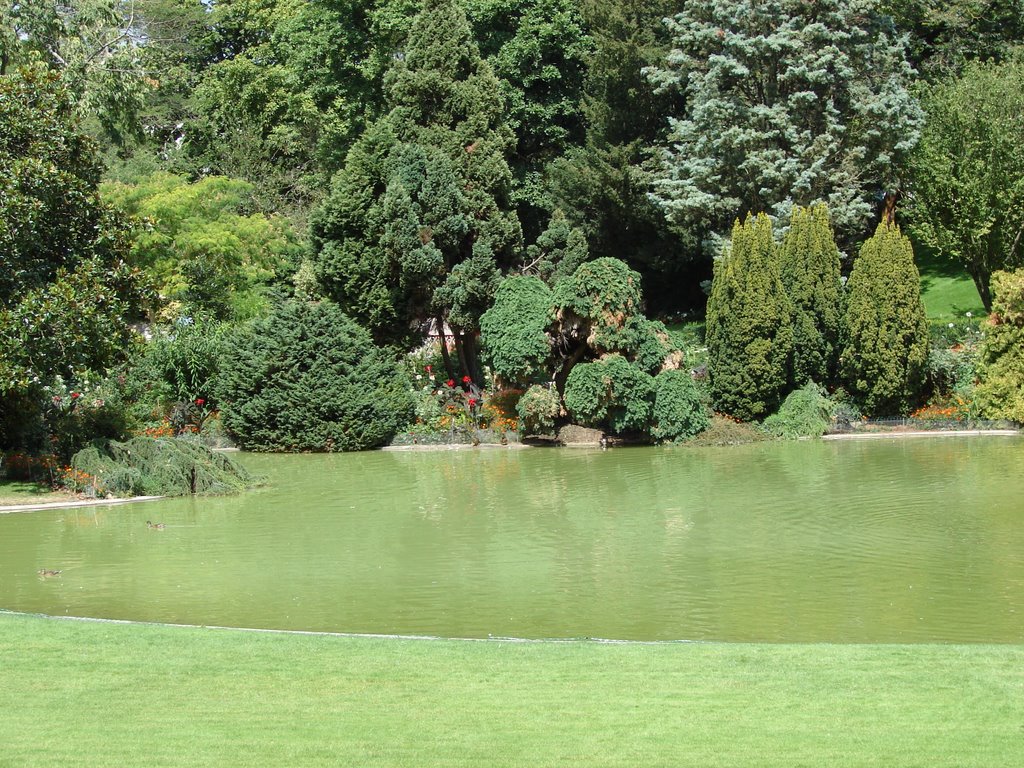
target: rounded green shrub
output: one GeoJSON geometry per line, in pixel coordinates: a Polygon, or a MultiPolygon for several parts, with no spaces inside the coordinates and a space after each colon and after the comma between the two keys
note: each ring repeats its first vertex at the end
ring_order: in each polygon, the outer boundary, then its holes
{"type": "Polygon", "coordinates": [[[691,437],[707,429],[710,424],[710,417],[702,401],[689,372],[685,370],[664,370],[654,378],[654,397],[651,436],[660,441],[674,441],[691,437]]]}
{"type": "Polygon", "coordinates": [[[553,434],[555,426],[555,421],[559,417],[561,408],[558,393],[553,388],[541,385],[533,385],[522,394],[516,406],[516,411],[520,419],[519,431],[524,435],[553,434]]]}
{"type": "Polygon", "coordinates": [[[413,407],[408,379],[384,350],[374,346],[368,333],[331,302],[282,302],[271,315],[253,322],[227,339],[217,388],[224,426],[242,449],[258,451],[350,451],[383,446],[412,419],[413,407]]]}
{"type": "Polygon", "coordinates": [[[828,430],[836,413],[837,406],[815,382],[808,382],[804,387],[789,394],[778,411],[764,420],[761,428],[768,434],[786,439],[794,439],[802,437],[820,437],[828,430]]]}
{"type": "Polygon", "coordinates": [[[504,279],[497,289],[494,304],[482,316],[480,322],[484,358],[496,374],[509,384],[526,384],[544,379],[551,354],[551,344],[547,332],[551,319],[551,290],[539,278],[528,276],[514,276],[504,279]]]}
{"type": "Polygon", "coordinates": [[[613,433],[632,432],[647,432],[650,428],[654,390],[654,379],[619,355],[608,355],[600,360],[575,366],[567,379],[564,394],[565,406],[575,422],[584,426],[605,429],[613,433]]]}

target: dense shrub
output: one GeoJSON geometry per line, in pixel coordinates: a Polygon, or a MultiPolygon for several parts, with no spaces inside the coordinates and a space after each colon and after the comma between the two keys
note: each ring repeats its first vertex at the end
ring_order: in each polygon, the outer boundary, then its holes
{"type": "Polygon", "coordinates": [[[525,384],[542,380],[550,363],[551,345],[547,332],[551,319],[551,291],[538,277],[514,276],[505,279],[498,288],[493,306],[482,315],[480,322],[484,360],[490,364],[494,372],[505,382],[525,384]]]}
{"type": "Polygon", "coordinates": [[[641,307],[640,276],[619,259],[601,258],[582,265],[569,277],[558,283],[553,294],[555,318],[563,329],[572,329],[586,340],[587,345],[597,354],[612,352],[633,353],[644,329],[637,321],[642,320],[641,307]]]}
{"type": "Polygon", "coordinates": [[[778,411],[765,419],[761,428],[768,434],[786,439],[794,439],[802,437],[820,437],[829,429],[836,411],[836,405],[819,386],[813,382],[809,382],[801,388],[789,394],[778,411]]]}
{"type": "Polygon", "coordinates": [[[691,437],[708,428],[710,424],[710,417],[688,371],[682,370],[664,370],[654,378],[654,398],[651,434],[658,441],[673,441],[691,437]]]}
{"type": "Polygon", "coordinates": [[[408,379],[386,353],[372,344],[369,334],[329,302],[313,303],[285,302],[269,316],[239,330],[227,340],[218,391],[225,427],[243,449],[265,451],[351,451],[382,446],[413,417],[408,379]]]}
{"type": "Polygon", "coordinates": [[[744,224],[737,221],[733,229],[731,245],[716,264],[707,310],[706,337],[708,346],[710,390],[716,408],[744,420],[760,419],[778,407],[789,379],[793,334],[791,318],[791,305],[781,282],[770,220],[764,214],[748,217],[744,224]]]}
{"type": "Polygon", "coordinates": [[[192,494],[223,494],[241,490],[254,484],[254,478],[242,467],[222,453],[217,453],[193,440],[138,437],[125,442],[107,441],[86,448],[75,454],[64,479],[66,485],[76,491],[91,491],[99,495],[130,496],[146,495],[177,496],[192,494]]]}
{"type": "Polygon", "coordinates": [[[567,379],[564,395],[565,406],[575,422],[584,426],[605,429],[613,433],[632,432],[645,432],[649,429],[654,395],[653,378],[628,362],[621,355],[609,355],[600,360],[575,366],[567,379]]]}
{"type": "Polygon", "coordinates": [[[740,422],[720,414],[714,414],[707,429],[687,441],[687,445],[698,447],[712,447],[732,445],[739,445],[760,442],[768,439],[767,435],[752,424],[740,422]]]}
{"type": "Polygon", "coordinates": [[[929,334],[925,312],[920,293],[920,280],[910,241],[895,227],[883,223],[861,249],[848,281],[848,305],[845,318],[846,342],[841,359],[841,372],[849,391],[859,399],[867,415],[890,415],[907,413],[923,392],[927,373],[929,334]]]}
{"type": "Polygon", "coordinates": [[[976,399],[983,417],[1007,419],[1024,424],[1024,271],[1009,272],[997,272],[992,276],[993,298],[992,312],[984,327],[986,333],[982,348],[976,399]]]}
{"type": "Polygon", "coordinates": [[[516,410],[520,420],[519,424],[520,432],[527,435],[550,434],[554,433],[555,421],[559,417],[561,408],[558,393],[553,388],[540,385],[533,385],[523,393],[518,402],[516,410]]]}

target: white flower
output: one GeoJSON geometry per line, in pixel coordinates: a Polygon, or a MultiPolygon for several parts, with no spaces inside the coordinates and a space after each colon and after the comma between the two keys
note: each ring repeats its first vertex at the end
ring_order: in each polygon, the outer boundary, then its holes
{"type": "Polygon", "coordinates": [[[966,311],[966,317],[971,318],[972,316],[972,312],[968,311],[967,313],[966,311]]]}
{"type": "Polygon", "coordinates": [[[954,327],[954,323],[950,322],[948,325],[949,328],[953,328],[954,327]]]}

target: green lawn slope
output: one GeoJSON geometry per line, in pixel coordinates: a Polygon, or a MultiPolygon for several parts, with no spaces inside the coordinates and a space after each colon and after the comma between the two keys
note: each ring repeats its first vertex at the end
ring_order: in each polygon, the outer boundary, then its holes
{"type": "Polygon", "coordinates": [[[700,766],[929,766],[1019,766],[1024,758],[1024,648],[1017,646],[937,646],[525,643],[347,638],[67,621],[0,613],[0,766],[700,766]]]}
{"type": "Polygon", "coordinates": [[[950,321],[964,318],[969,311],[976,318],[986,315],[985,310],[973,281],[966,273],[958,262],[944,258],[922,247],[916,247],[915,258],[921,277],[921,291],[928,318],[935,321],[950,321]]]}

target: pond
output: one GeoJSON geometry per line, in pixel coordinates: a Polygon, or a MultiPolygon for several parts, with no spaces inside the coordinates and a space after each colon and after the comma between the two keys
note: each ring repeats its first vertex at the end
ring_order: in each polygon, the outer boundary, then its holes
{"type": "Polygon", "coordinates": [[[267,487],[235,497],[169,500],[112,507],[0,515],[0,607],[18,611],[210,625],[458,637],[596,638],[797,642],[1024,642],[1024,440],[1015,436],[871,441],[776,443],[724,448],[536,449],[267,456],[241,455],[242,462],[268,479],[267,487]],[[59,577],[39,578],[40,568],[63,570],[59,577]],[[148,528],[146,520],[162,522],[164,530],[148,528]]]}

